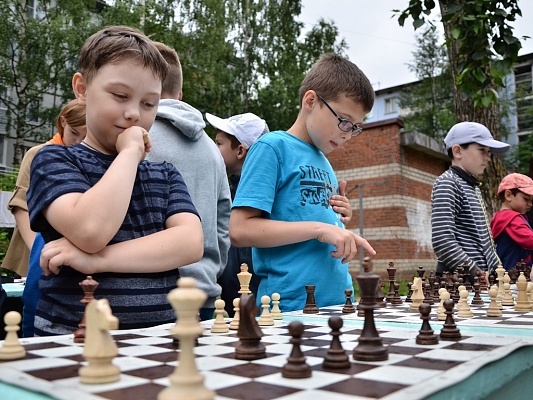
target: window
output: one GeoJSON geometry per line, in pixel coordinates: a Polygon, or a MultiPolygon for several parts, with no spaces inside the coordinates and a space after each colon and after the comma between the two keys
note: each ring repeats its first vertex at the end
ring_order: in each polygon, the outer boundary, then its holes
{"type": "Polygon", "coordinates": [[[533,106],[532,65],[529,64],[515,69],[515,83],[516,107],[518,132],[529,131],[533,130],[533,106]]]}
{"type": "Polygon", "coordinates": [[[29,105],[27,110],[27,114],[26,121],[30,123],[39,123],[40,121],[39,114],[39,110],[40,104],[39,100],[33,100],[29,105]]]}
{"type": "Polygon", "coordinates": [[[42,19],[44,18],[44,12],[38,10],[39,4],[39,0],[27,0],[26,7],[26,12],[27,18],[42,19]]]}
{"type": "Polygon", "coordinates": [[[385,109],[384,113],[387,114],[398,113],[399,111],[398,102],[396,97],[393,97],[385,99],[385,109]]]}

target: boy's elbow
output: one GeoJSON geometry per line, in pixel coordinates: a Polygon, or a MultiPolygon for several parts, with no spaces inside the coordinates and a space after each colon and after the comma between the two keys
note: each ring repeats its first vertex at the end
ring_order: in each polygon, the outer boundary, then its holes
{"type": "Polygon", "coordinates": [[[187,253],[188,255],[188,260],[183,264],[186,265],[191,264],[199,261],[202,259],[204,252],[204,241],[203,232],[200,225],[200,229],[195,229],[190,231],[189,238],[189,244],[187,253]]]}

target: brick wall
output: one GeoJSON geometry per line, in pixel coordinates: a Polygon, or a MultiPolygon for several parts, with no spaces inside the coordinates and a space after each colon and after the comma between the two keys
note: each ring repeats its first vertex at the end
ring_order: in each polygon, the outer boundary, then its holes
{"type": "MultiPolygon", "coordinates": [[[[402,120],[395,119],[367,124],[364,133],[328,155],[339,180],[346,180],[348,194],[353,210],[353,216],[347,228],[360,234],[359,192],[362,184],[363,216],[363,235],[371,244],[378,253],[372,259],[375,272],[379,273],[383,278],[387,277],[386,269],[390,261],[394,261],[398,279],[411,279],[418,266],[422,266],[428,271],[433,271],[435,266],[435,256],[431,244],[431,228],[430,224],[431,210],[430,201],[432,185],[437,177],[448,168],[448,162],[444,159],[401,144],[402,120]]],[[[358,260],[350,264],[350,270],[353,276],[360,270],[360,264],[358,260]]]]}

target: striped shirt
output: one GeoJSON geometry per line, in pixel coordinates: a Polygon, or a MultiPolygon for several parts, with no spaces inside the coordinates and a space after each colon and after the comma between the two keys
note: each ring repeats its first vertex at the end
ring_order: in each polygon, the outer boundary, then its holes
{"type": "MultiPolygon", "coordinates": [[[[38,152],[32,163],[28,195],[31,229],[41,232],[46,242],[60,238],[61,234],[54,230],[42,214],[43,209],[59,197],[68,193],[85,192],[98,182],[110,166],[117,155],[106,155],[89,149],[82,145],[68,146],[49,145],[38,152]]],[[[165,221],[172,215],[182,212],[198,214],[192,202],[183,179],[173,165],[166,163],[151,163],[143,160],[138,166],[137,173],[127,214],[119,230],[109,244],[117,243],[149,235],[165,229],[165,221]]],[[[109,273],[94,274],[93,278],[100,283],[95,292],[95,298],[107,298],[115,316],[119,318],[119,329],[130,329],[147,327],[165,323],[175,322],[176,318],[166,296],[176,285],[179,274],[178,268],[164,272],[156,273],[109,273]]],[[[65,265],[58,275],[41,276],[39,283],[42,295],[37,307],[35,322],[35,334],[39,336],[71,333],[77,329],[84,312],[84,306],[80,301],[84,296],[79,284],[86,276],[65,265]]]]}
{"type": "Polygon", "coordinates": [[[475,179],[471,177],[471,183],[461,176],[467,173],[453,166],[437,178],[433,187],[431,200],[432,210],[431,224],[432,228],[432,243],[439,263],[443,264],[443,271],[453,272],[457,266],[462,265],[466,262],[471,266],[477,266],[483,270],[491,272],[496,269],[500,262],[496,252],[479,185],[475,179]]]}

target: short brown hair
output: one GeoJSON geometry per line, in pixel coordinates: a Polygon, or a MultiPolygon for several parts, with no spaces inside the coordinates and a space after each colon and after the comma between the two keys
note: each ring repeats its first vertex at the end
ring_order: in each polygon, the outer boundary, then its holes
{"type": "Polygon", "coordinates": [[[150,39],[139,30],[128,26],[111,26],[103,29],[90,36],[82,47],[78,61],[79,65],[79,72],[84,75],[85,79],[90,82],[100,68],[108,64],[120,62],[126,60],[132,60],[141,62],[144,67],[150,69],[156,77],[160,78],[162,82],[165,80],[168,70],[168,65],[158,50],[150,39]]]}
{"type": "Polygon", "coordinates": [[[183,81],[181,64],[177,52],[172,48],[160,42],[153,42],[169,66],[169,70],[165,80],[162,82],[162,97],[176,99],[182,90],[183,81]]]}
{"type": "Polygon", "coordinates": [[[330,53],[322,55],[309,71],[300,86],[299,95],[300,106],[302,105],[303,97],[307,91],[312,90],[316,92],[326,100],[337,100],[339,96],[343,95],[361,104],[365,112],[370,112],[373,106],[375,94],[370,82],[364,73],[353,63],[347,59],[333,53],[330,53]]]}
{"type": "Polygon", "coordinates": [[[68,125],[73,128],[82,127],[86,125],[86,109],[84,105],[80,105],[76,99],[72,100],[63,107],[58,117],[56,122],[57,130],[62,138],[64,133],[64,128],[61,122],[61,117],[63,117],[68,125]]]}

